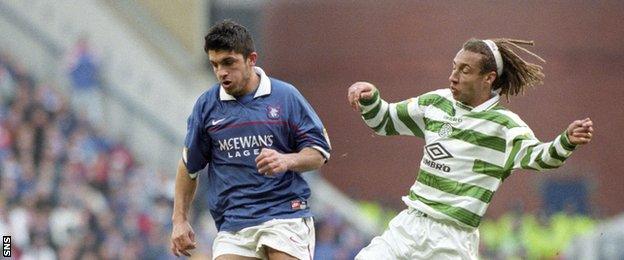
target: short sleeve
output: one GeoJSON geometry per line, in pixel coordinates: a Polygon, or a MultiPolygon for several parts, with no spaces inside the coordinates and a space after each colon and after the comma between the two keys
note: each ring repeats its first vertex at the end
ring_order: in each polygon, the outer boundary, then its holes
{"type": "Polygon", "coordinates": [[[188,171],[192,178],[195,178],[198,172],[203,169],[209,162],[211,155],[211,141],[205,129],[204,118],[202,111],[202,107],[203,102],[200,102],[201,98],[200,98],[194,107],[192,112],[187,121],[187,131],[185,139],[185,148],[184,146],[182,157],[188,171]]]}
{"type": "Polygon", "coordinates": [[[324,156],[326,160],[329,160],[331,147],[329,138],[327,132],[318,116],[312,107],[296,89],[294,90],[293,111],[291,126],[294,128],[295,136],[296,150],[300,151],[305,148],[309,147],[317,150],[324,156]]]}

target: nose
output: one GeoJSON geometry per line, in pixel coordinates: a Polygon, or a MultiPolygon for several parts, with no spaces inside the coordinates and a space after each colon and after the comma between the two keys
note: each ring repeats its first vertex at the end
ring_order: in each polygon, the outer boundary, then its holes
{"type": "Polygon", "coordinates": [[[449,81],[453,84],[457,84],[458,82],[458,80],[456,70],[452,70],[452,71],[449,77],[449,81]]]}
{"type": "Polygon", "coordinates": [[[225,77],[229,74],[227,70],[222,68],[215,68],[217,76],[217,78],[221,79],[225,77]]]}

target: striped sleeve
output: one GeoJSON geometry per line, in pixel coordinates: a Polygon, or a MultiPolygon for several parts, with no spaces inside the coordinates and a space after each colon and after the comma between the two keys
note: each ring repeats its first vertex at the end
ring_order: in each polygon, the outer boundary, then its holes
{"type": "Polygon", "coordinates": [[[556,137],[553,141],[545,143],[540,142],[534,135],[532,131],[527,127],[512,128],[508,135],[508,147],[511,147],[507,161],[505,165],[507,170],[518,169],[527,169],[540,171],[544,170],[557,168],[561,166],[564,162],[572,153],[576,146],[571,144],[565,132],[556,137]]]}
{"type": "Polygon", "coordinates": [[[396,103],[389,103],[380,98],[379,92],[376,90],[371,100],[360,101],[362,120],[379,135],[407,135],[411,136],[424,137],[423,131],[424,127],[423,114],[423,107],[419,105],[418,98],[413,98],[396,103]]]}

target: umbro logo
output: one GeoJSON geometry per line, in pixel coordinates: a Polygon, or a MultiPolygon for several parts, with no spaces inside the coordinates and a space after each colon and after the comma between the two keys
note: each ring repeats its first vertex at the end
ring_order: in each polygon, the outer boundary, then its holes
{"type": "Polygon", "coordinates": [[[225,118],[221,118],[223,119],[216,120],[212,120],[211,122],[213,126],[218,124],[225,120],[225,118]]]}
{"type": "Polygon", "coordinates": [[[434,143],[426,146],[425,145],[425,149],[430,158],[435,161],[436,160],[451,158],[454,157],[439,143],[434,143]]]}

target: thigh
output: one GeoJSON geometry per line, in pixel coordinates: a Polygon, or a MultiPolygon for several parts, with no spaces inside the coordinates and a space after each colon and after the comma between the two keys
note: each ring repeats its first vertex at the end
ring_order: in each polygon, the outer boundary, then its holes
{"type": "Polygon", "coordinates": [[[449,259],[478,259],[479,231],[475,230],[471,232],[459,229],[450,229],[450,232],[445,233],[447,241],[444,246],[440,245],[437,250],[434,251],[434,257],[449,259]]]}
{"type": "Polygon", "coordinates": [[[416,243],[410,259],[447,259],[451,260],[456,259],[477,259],[478,249],[478,230],[470,230],[456,226],[456,224],[443,222],[429,218],[422,218],[421,226],[427,227],[426,235],[421,243],[416,243]]]}
{"type": "Polygon", "coordinates": [[[386,236],[387,232],[386,230],[383,235],[373,238],[370,244],[364,248],[356,255],[355,260],[383,260],[398,259],[397,255],[392,248],[392,246],[386,236]]]}
{"type": "Polygon", "coordinates": [[[268,259],[273,260],[296,260],[299,259],[289,254],[275,249],[267,246],[264,246],[264,249],[268,259]]]}
{"type": "Polygon", "coordinates": [[[400,213],[390,221],[388,228],[383,234],[372,239],[370,244],[359,252],[355,259],[360,260],[375,259],[373,260],[392,259],[406,259],[410,252],[414,239],[413,235],[408,232],[413,224],[414,216],[409,213],[408,208],[400,213]]]}
{"type": "MultiPolygon", "coordinates": [[[[260,226],[257,246],[259,251],[263,251],[267,254],[272,254],[279,259],[313,259],[313,255],[315,244],[315,232],[312,218],[300,218],[296,219],[272,220],[264,223],[260,226]]],[[[269,255],[271,260],[274,258],[269,255]]]]}
{"type": "Polygon", "coordinates": [[[256,245],[253,237],[249,237],[248,232],[230,232],[222,231],[217,233],[217,235],[213,243],[213,259],[225,260],[226,259],[259,259],[263,257],[256,252],[256,245]]]}

